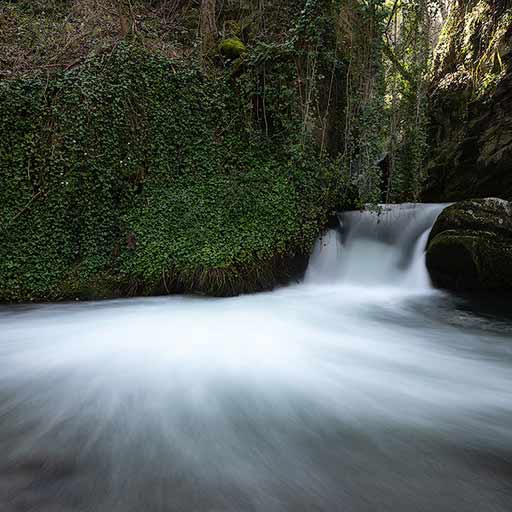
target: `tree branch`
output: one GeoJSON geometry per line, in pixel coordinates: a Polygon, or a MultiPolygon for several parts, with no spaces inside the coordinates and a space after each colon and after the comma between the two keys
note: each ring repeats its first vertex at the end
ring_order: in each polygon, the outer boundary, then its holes
{"type": "Polygon", "coordinates": [[[400,61],[387,41],[383,41],[383,49],[385,54],[388,58],[405,80],[412,83],[414,81],[412,76],[405,67],[400,61]]]}

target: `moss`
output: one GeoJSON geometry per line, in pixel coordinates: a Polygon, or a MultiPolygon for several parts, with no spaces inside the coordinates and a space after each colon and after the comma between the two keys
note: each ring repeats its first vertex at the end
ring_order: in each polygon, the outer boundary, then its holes
{"type": "Polygon", "coordinates": [[[460,82],[462,76],[466,87],[471,88],[475,99],[480,98],[490,93],[505,75],[509,65],[509,59],[505,56],[511,49],[509,33],[510,24],[512,19],[512,7],[504,8],[500,2],[484,0],[467,0],[459,2],[452,8],[448,19],[441,33],[433,65],[434,81],[443,88],[449,89],[454,82],[460,82]]]}
{"type": "Polygon", "coordinates": [[[436,285],[445,288],[466,289],[475,287],[478,282],[479,275],[479,271],[474,252],[475,238],[470,234],[462,235],[454,231],[447,231],[433,238],[429,246],[427,253],[427,265],[431,275],[436,285]]]}
{"type": "Polygon", "coordinates": [[[432,229],[430,236],[430,241],[438,234],[449,230],[492,233],[504,238],[508,238],[512,237],[512,205],[506,201],[494,198],[485,198],[487,199],[463,201],[452,205],[448,207],[441,213],[432,229]]]}
{"type": "Polygon", "coordinates": [[[512,222],[510,213],[512,206],[507,202],[494,199],[476,201],[468,201],[452,205],[440,215],[433,228],[429,239],[427,253],[427,265],[434,281],[438,286],[455,289],[512,289],[512,222]]]}
{"type": "Polygon", "coordinates": [[[233,265],[222,268],[196,268],[190,271],[185,271],[177,269],[170,269],[163,274],[159,280],[152,282],[139,281],[135,294],[146,295],[154,295],[167,294],[171,292],[187,293],[191,292],[220,297],[233,296],[243,293],[251,293],[270,290],[279,285],[286,284],[293,279],[302,277],[306,269],[310,254],[290,251],[285,251],[282,255],[276,254],[266,259],[258,258],[248,262],[244,265],[233,265]]]}
{"type": "Polygon", "coordinates": [[[113,275],[106,271],[91,275],[82,273],[78,267],[69,271],[59,287],[58,293],[54,298],[66,299],[97,300],[120,297],[130,295],[131,287],[131,283],[122,280],[119,275],[113,275]]]}
{"type": "Polygon", "coordinates": [[[435,283],[439,286],[458,290],[471,289],[512,289],[512,242],[505,242],[495,235],[488,233],[447,231],[438,235],[432,240],[427,253],[427,264],[435,283]]]}
{"type": "Polygon", "coordinates": [[[218,50],[221,55],[230,60],[234,60],[238,58],[248,50],[242,41],[236,38],[229,38],[225,39],[219,43],[218,50]]]}

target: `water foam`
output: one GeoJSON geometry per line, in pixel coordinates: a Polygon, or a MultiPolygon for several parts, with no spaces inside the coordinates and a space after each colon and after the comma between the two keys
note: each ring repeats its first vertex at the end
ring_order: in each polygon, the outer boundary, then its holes
{"type": "Polygon", "coordinates": [[[380,217],[367,212],[341,214],[341,229],[329,233],[317,246],[304,283],[268,293],[225,299],[174,297],[0,309],[0,445],[9,473],[21,482],[13,504],[43,511],[41,503],[50,503],[48,510],[148,512],[321,510],[464,511],[507,511],[505,485],[495,473],[489,476],[469,454],[503,454],[512,449],[512,369],[509,326],[462,311],[453,298],[429,288],[422,257],[429,228],[442,206],[388,208],[380,217]],[[54,461],[65,461],[73,470],[72,476],[40,485],[54,461]],[[441,486],[449,486],[449,493],[439,493],[441,486]]]}

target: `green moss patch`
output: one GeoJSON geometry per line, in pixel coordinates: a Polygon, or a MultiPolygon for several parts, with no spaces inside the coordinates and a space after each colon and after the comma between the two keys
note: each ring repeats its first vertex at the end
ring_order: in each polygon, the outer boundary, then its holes
{"type": "Polygon", "coordinates": [[[218,48],[221,55],[231,60],[234,60],[238,58],[247,51],[246,47],[243,42],[236,38],[228,38],[220,42],[218,48]]]}

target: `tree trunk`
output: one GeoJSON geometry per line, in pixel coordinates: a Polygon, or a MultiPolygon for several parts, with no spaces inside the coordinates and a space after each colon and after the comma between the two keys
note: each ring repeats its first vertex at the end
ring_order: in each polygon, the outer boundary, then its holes
{"type": "Polygon", "coordinates": [[[117,0],[118,14],[119,15],[120,31],[121,36],[124,37],[131,31],[132,25],[132,20],[130,20],[131,14],[131,5],[128,0],[117,0]]]}
{"type": "Polygon", "coordinates": [[[215,45],[217,36],[216,17],[216,0],[201,0],[200,23],[200,27],[202,46],[202,55],[204,60],[215,45]]]}

